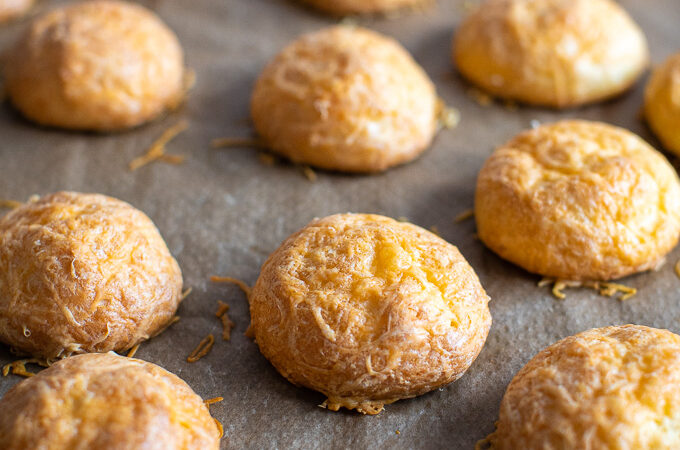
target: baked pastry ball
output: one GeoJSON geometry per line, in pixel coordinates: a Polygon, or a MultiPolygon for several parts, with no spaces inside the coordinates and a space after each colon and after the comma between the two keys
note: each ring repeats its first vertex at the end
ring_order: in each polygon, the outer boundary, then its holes
{"type": "Polygon", "coordinates": [[[126,203],[103,195],[59,192],[21,206],[0,218],[0,340],[19,352],[48,359],[63,357],[74,353],[118,351],[127,349],[159,332],[172,319],[181,300],[182,276],[179,267],[153,223],[145,214],[126,203]]]}
{"type": "Polygon", "coordinates": [[[334,15],[365,14],[387,12],[408,7],[415,7],[425,4],[430,0],[301,0],[302,2],[327,13],[334,15]]]}
{"type": "Polygon", "coordinates": [[[319,391],[328,397],[323,406],[335,411],[342,407],[368,414],[378,414],[385,404],[424,393],[458,379],[470,366],[484,345],[491,323],[487,296],[474,271],[455,247],[437,236],[417,226],[377,215],[355,214],[339,214],[313,221],[285,241],[266,261],[250,297],[251,329],[263,355],[292,383],[319,391]]]}
{"type": "Polygon", "coordinates": [[[475,215],[480,239],[497,254],[531,272],[564,280],[597,281],[614,279],[655,267],[676,244],[680,233],[680,183],[675,171],[662,155],[637,136],[623,129],[595,122],[569,120],[546,125],[521,133],[497,149],[485,163],[478,176],[475,199],[475,215]]]}
{"type": "Polygon", "coordinates": [[[33,6],[34,0],[0,0],[0,23],[8,21],[23,15],[33,6]]]}
{"type": "Polygon", "coordinates": [[[153,119],[166,110],[179,104],[184,96],[183,76],[184,72],[183,53],[176,36],[156,15],[139,5],[120,1],[104,1],[96,0],[77,3],[57,9],[36,19],[10,51],[5,71],[6,87],[9,98],[18,110],[28,118],[42,125],[81,130],[110,131],[133,127],[153,119]]]}
{"type": "Polygon", "coordinates": [[[680,52],[669,58],[663,65],[655,69],[645,91],[645,115],[648,123],[665,148],[680,156],[680,52]]]}
{"type": "Polygon", "coordinates": [[[669,331],[635,325],[626,325],[594,329],[564,339],[538,353],[512,380],[502,400],[496,431],[490,436],[491,448],[498,450],[532,449],[672,449],[680,447],[680,336],[669,331]]]}
{"type": "Polygon", "coordinates": [[[453,59],[462,75],[478,86],[496,96],[532,104],[558,108],[571,107],[612,97],[628,89],[639,77],[648,65],[648,50],[646,40],[641,30],[618,4],[611,0],[487,0],[465,20],[456,33],[453,46],[453,59]]]}
{"type": "Polygon", "coordinates": [[[414,159],[431,144],[437,121],[437,98],[434,86],[423,70],[397,42],[367,29],[345,26],[333,26],[301,37],[285,48],[267,66],[257,81],[251,100],[252,117],[257,131],[268,147],[294,161],[325,169],[353,172],[376,172],[414,159]]]}
{"type": "Polygon", "coordinates": [[[0,441],[6,450],[75,448],[82,449],[157,449],[198,450],[219,448],[220,433],[203,400],[180,378],[154,364],[109,353],[74,356],[60,361],[38,374],[15,385],[0,401],[0,407],[6,412],[0,416],[0,441]]]}

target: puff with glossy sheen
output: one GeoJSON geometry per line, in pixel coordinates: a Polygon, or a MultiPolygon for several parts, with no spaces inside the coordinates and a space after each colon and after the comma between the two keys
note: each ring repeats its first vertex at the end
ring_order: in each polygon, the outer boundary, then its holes
{"type": "Polygon", "coordinates": [[[179,103],[184,95],[183,79],[184,69],[182,49],[174,33],[154,14],[141,6],[127,2],[94,0],[62,7],[36,19],[11,50],[5,72],[7,93],[15,107],[28,118],[43,125],[72,129],[103,131],[117,130],[135,126],[150,120],[179,103]]]}
{"type": "Polygon", "coordinates": [[[418,6],[427,2],[427,0],[301,0],[302,2],[327,13],[334,15],[364,14],[388,12],[399,9],[418,6]]]}
{"type": "Polygon", "coordinates": [[[0,441],[6,450],[75,448],[73,449],[152,449],[203,450],[219,448],[219,431],[202,399],[181,379],[156,365],[139,360],[108,353],[79,355],[62,360],[36,375],[14,386],[0,401],[0,441]]]}
{"type": "Polygon", "coordinates": [[[481,169],[476,187],[475,214],[480,239],[497,254],[531,272],[566,280],[609,280],[653,268],[676,245],[680,232],[680,183],[674,170],[662,155],[637,136],[625,130],[601,123],[582,121],[562,121],[523,132],[495,151],[481,169]]]}
{"type": "Polygon", "coordinates": [[[343,407],[370,414],[378,413],[385,404],[424,393],[457,379],[467,370],[483,347],[491,322],[487,296],[473,270],[455,247],[433,234],[414,225],[375,215],[339,214],[315,220],[286,240],[265,262],[250,299],[252,330],[261,351],[288,381],[322,392],[328,397],[326,406],[333,411],[343,407]]]}
{"type": "Polygon", "coordinates": [[[664,64],[655,69],[645,91],[645,115],[648,123],[665,148],[674,153],[680,155],[680,52],[669,58],[664,64]]]}
{"type": "Polygon", "coordinates": [[[680,336],[668,331],[635,325],[627,325],[594,329],[564,339],[538,353],[512,380],[502,400],[497,430],[490,438],[493,449],[540,449],[544,450],[559,449],[672,449],[680,447],[680,336]]]}
{"type": "Polygon", "coordinates": [[[0,0],[0,23],[8,21],[23,15],[33,6],[35,0],[0,0]]]}
{"type": "Polygon", "coordinates": [[[180,269],[155,226],[145,214],[126,203],[103,195],[60,192],[23,205],[0,218],[0,340],[20,352],[50,359],[85,352],[102,352],[127,349],[153,335],[169,322],[174,315],[181,299],[182,277],[180,269]]]}
{"type": "Polygon", "coordinates": [[[375,172],[412,160],[430,145],[436,128],[437,100],[434,86],[422,69],[396,41],[369,30],[344,26],[336,26],[304,35],[285,48],[266,67],[256,83],[251,102],[252,115],[257,131],[270,148],[294,161],[326,169],[355,172],[375,172]]]}
{"type": "Polygon", "coordinates": [[[487,0],[465,20],[456,33],[453,48],[453,58],[463,76],[495,96],[529,103],[559,108],[575,106],[612,97],[626,90],[637,80],[648,64],[648,52],[646,40],[641,30],[618,4],[610,0],[487,0]]]}

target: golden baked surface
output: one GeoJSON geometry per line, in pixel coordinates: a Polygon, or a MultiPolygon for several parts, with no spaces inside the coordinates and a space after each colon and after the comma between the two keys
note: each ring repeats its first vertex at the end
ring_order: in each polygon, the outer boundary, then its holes
{"type": "Polygon", "coordinates": [[[32,6],[34,4],[34,0],[0,0],[0,23],[13,19],[22,15],[28,11],[32,6]]]}
{"type": "Polygon", "coordinates": [[[564,339],[538,353],[512,380],[502,400],[497,430],[491,437],[492,448],[499,450],[531,449],[680,449],[680,336],[669,331],[633,325],[594,329],[564,339]]]}
{"type": "Polygon", "coordinates": [[[202,399],[180,378],[154,364],[109,353],[79,355],[62,360],[35,376],[18,383],[0,401],[0,440],[5,450],[46,449],[123,449],[206,450],[219,448],[219,431],[202,399]]]}
{"type": "Polygon", "coordinates": [[[315,220],[286,240],[265,262],[250,299],[252,329],[261,351],[283,375],[293,383],[314,389],[326,395],[328,408],[334,410],[343,407],[370,414],[378,413],[385,404],[421,394],[458,379],[472,363],[484,344],[491,322],[487,296],[473,270],[455,247],[435,235],[416,226],[376,215],[340,214],[315,220]]]}
{"type": "Polygon", "coordinates": [[[640,138],[626,130],[601,123],[584,121],[561,121],[521,133],[493,153],[479,173],[475,198],[475,215],[480,239],[492,250],[502,257],[534,273],[566,280],[609,280],[653,268],[676,245],[680,232],[680,187],[678,176],[665,158],[640,138]]]}
{"type": "Polygon", "coordinates": [[[453,58],[461,74],[493,95],[529,103],[559,108],[580,105],[614,96],[628,89],[648,65],[648,52],[646,40],[641,30],[618,4],[611,0],[487,0],[465,20],[456,33],[453,48],[453,58]]]}
{"type": "Polygon", "coordinates": [[[664,64],[655,69],[645,91],[645,115],[648,123],[666,149],[680,156],[680,52],[668,58],[664,64]]]}
{"type": "Polygon", "coordinates": [[[429,0],[300,0],[304,3],[330,14],[335,15],[361,14],[386,12],[408,7],[413,7],[425,4],[429,0]]]}
{"type": "Polygon", "coordinates": [[[182,277],[179,267],[153,223],[145,214],[126,203],[103,195],[62,192],[46,196],[13,210],[0,219],[0,341],[23,353],[48,358],[64,357],[74,353],[124,350],[152,336],[171,320],[181,299],[182,277]]]}
{"type": "Polygon", "coordinates": [[[343,26],[334,26],[301,37],[285,48],[268,64],[258,79],[251,100],[252,115],[256,129],[269,147],[294,161],[326,169],[357,172],[375,172],[412,160],[430,145],[435,131],[437,100],[434,86],[423,70],[396,41],[366,29],[343,26]]]}
{"type": "Polygon", "coordinates": [[[174,33],[154,14],[141,6],[127,2],[95,0],[77,3],[57,9],[36,19],[11,50],[5,72],[7,93],[16,108],[28,118],[43,125],[74,129],[105,131],[122,129],[138,125],[154,118],[167,109],[176,106],[184,96],[183,83],[184,66],[182,50],[174,33]]]}

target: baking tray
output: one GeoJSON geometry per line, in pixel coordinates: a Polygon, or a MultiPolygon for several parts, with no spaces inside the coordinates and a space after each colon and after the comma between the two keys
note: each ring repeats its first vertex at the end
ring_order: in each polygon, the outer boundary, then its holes
{"type": "MultiPolygon", "coordinates": [[[[356,176],[319,172],[317,182],[309,182],[294,165],[283,163],[266,166],[251,149],[212,150],[209,140],[222,136],[250,136],[248,98],[258,72],[280,48],[300,34],[338,22],[284,0],[158,0],[141,2],[155,11],[176,31],[184,47],[188,64],[197,72],[197,82],[184,108],[162,119],[132,131],[109,135],[72,133],[38,127],[22,119],[6,104],[0,106],[0,198],[25,200],[31,195],[63,190],[103,193],[128,201],[152,217],[183,269],[185,285],[194,289],[178,310],[181,320],[159,336],[141,345],[137,357],[160,365],[184,379],[203,398],[222,396],[226,400],[211,407],[212,414],[224,424],[225,436],[221,448],[433,448],[468,449],[493,430],[503,392],[516,371],[539,350],[561,338],[597,326],[634,323],[680,331],[680,281],[672,269],[680,253],[676,248],[660,271],[628,277],[623,282],[638,289],[638,295],[624,302],[599,296],[591,290],[569,290],[566,300],[556,301],[547,288],[537,288],[538,278],[500,259],[474,238],[474,220],[454,223],[456,215],[472,207],[477,172],[494,147],[530,125],[532,120],[547,122],[570,117],[600,120],[627,128],[660,147],[639,117],[644,78],[631,92],[612,101],[566,112],[522,107],[515,109],[499,104],[484,106],[477,103],[450,63],[451,34],[466,13],[468,1],[442,0],[425,11],[386,17],[359,18],[358,23],[397,38],[427,70],[445,101],[461,110],[459,128],[441,131],[431,149],[415,162],[378,175],[356,176]],[[435,227],[444,238],[458,247],[477,272],[490,297],[493,323],[485,348],[461,380],[434,392],[387,406],[379,416],[365,416],[352,412],[333,413],[317,406],[325,399],[321,394],[292,386],[260,354],[256,345],[243,335],[249,323],[247,301],[237,287],[209,282],[209,275],[232,275],[253,284],[266,257],[290,234],[315,217],[350,211],[404,217],[426,228],[435,227]],[[141,154],[166,128],[184,119],[190,127],[167,146],[169,152],[187,156],[183,165],[156,163],[130,173],[126,164],[141,154]],[[214,317],[218,300],[228,301],[235,328],[230,343],[218,339],[210,354],[192,365],[185,358],[208,332],[220,336],[222,324],[214,317]]],[[[646,32],[655,64],[680,48],[680,3],[676,0],[620,1],[646,32]]],[[[25,19],[0,27],[0,49],[5,49],[25,25],[25,19]]],[[[12,376],[0,379],[1,395],[21,378],[12,376]]],[[[2,346],[0,364],[15,358],[2,346]]],[[[47,10],[60,2],[42,1],[36,10],[47,10]]]]}

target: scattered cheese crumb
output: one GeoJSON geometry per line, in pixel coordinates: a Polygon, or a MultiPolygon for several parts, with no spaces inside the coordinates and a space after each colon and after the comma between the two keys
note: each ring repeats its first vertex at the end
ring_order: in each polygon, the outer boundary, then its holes
{"type": "Polygon", "coordinates": [[[180,320],[180,316],[175,315],[167,324],[153,335],[150,337],[155,337],[157,336],[166,330],[172,325],[176,323],[180,320]]]}
{"type": "Polygon", "coordinates": [[[207,405],[205,406],[209,406],[216,403],[222,402],[224,399],[224,398],[220,396],[221,397],[216,397],[204,400],[204,403],[207,405]]]}
{"type": "Polygon", "coordinates": [[[306,165],[302,165],[304,166],[301,166],[303,175],[310,181],[312,182],[316,182],[318,177],[312,168],[306,165]]]}
{"type": "Polygon", "coordinates": [[[609,282],[602,282],[584,281],[584,282],[564,280],[557,280],[549,278],[544,278],[539,281],[538,286],[541,287],[552,284],[552,293],[556,298],[561,299],[567,298],[564,289],[581,287],[593,289],[598,291],[599,295],[609,297],[614,297],[620,293],[619,300],[624,301],[632,297],[637,293],[637,289],[622,284],[609,282]]]}
{"type": "Polygon", "coordinates": [[[223,328],[222,336],[224,341],[230,341],[231,332],[235,325],[233,321],[232,322],[227,313],[229,309],[229,305],[226,303],[218,300],[218,309],[215,315],[221,320],[223,328]]]}
{"type": "Polygon", "coordinates": [[[680,260],[678,260],[675,265],[674,267],[676,275],[679,277],[680,277],[680,260]]]}
{"type": "Polygon", "coordinates": [[[429,230],[436,235],[441,237],[440,231],[436,225],[434,225],[430,227],[429,230]]]}
{"type": "Polygon", "coordinates": [[[31,377],[36,374],[28,371],[25,366],[27,364],[36,364],[42,367],[48,367],[52,364],[48,361],[35,358],[30,359],[23,359],[12,362],[7,364],[3,366],[2,371],[2,376],[7,376],[11,373],[20,376],[27,377],[31,377]]]}
{"type": "Polygon", "coordinates": [[[211,140],[211,148],[231,148],[235,147],[256,148],[260,148],[264,149],[268,148],[266,144],[261,140],[257,138],[239,138],[224,137],[211,140]]]}
{"type": "Polygon", "coordinates": [[[268,166],[272,166],[276,163],[276,159],[271,153],[263,152],[259,152],[258,155],[258,159],[263,165],[268,166]]]}
{"type": "Polygon", "coordinates": [[[472,87],[467,90],[468,95],[478,104],[481,106],[486,107],[492,104],[493,98],[488,94],[484,92],[477,88],[472,87]]]}
{"type": "Polygon", "coordinates": [[[0,208],[7,209],[14,209],[19,207],[24,203],[18,201],[10,200],[0,199],[0,208]]]}
{"type": "Polygon", "coordinates": [[[459,214],[454,218],[454,222],[456,223],[460,223],[469,219],[473,217],[474,215],[474,210],[472,209],[467,209],[459,214]]]}
{"type": "Polygon", "coordinates": [[[220,283],[231,283],[237,285],[245,294],[248,299],[251,294],[252,288],[245,283],[241,280],[232,277],[222,276],[211,276],[209,281],[220,283]]]}
{"type": "Polygon", "coordinates": [[[191,293],[192,291],[192,287],[189,287],[181,294],[180,301],[182,301],[186,299],[191,293]]]}
{"type": "Polygon", "coordinates": [[[395,430],[395,434],[400,435],[400,430],[395,430]]]}
{"type": "Polygon", "coordinates": [[[438,123],[443,127],[447,129],[453,129],[458,125],[460,121],[461,115],[459,110],[455,108],[447,106],[445,102],[441,98],[437,100],[437,114],[438,123]]]}
{"type": "Polygon", "coordinates": [[[217,426],[219,433],[219,439],[222,439],[224,435],[224,431],[222,423],[220,421],[213,417],[213,419],[215,422],[217,426]]]}
{"type": "Polygon", "coordinates": [[[188,128],[188,122],[183,120],[164,131],[164,133],[155,141],[154,141],[145,154],[133,160],[129,163],[129,169],[133,171],[156,160],[174,164],[179,164],[183,162],[185,158],[183,155],[169,155],[165,153],[165,146],[175,137],[180,133],[188,128]]]}
{"type": "Polygon", "coordinates": [[[209,353],[213,346],[215,341],[214,336],[210,334],[203,339],[202,339],[195,349],[193,350],[187,358],[187,362],[192,363],[196,362],[209,353]]]}
{"type": "Polygon", "coordinates": [[[129,358],[133,358],[137,352],[140,346],[140,343],[138,343],[132,347],[129,351],[126,356],[129,358]]]}

